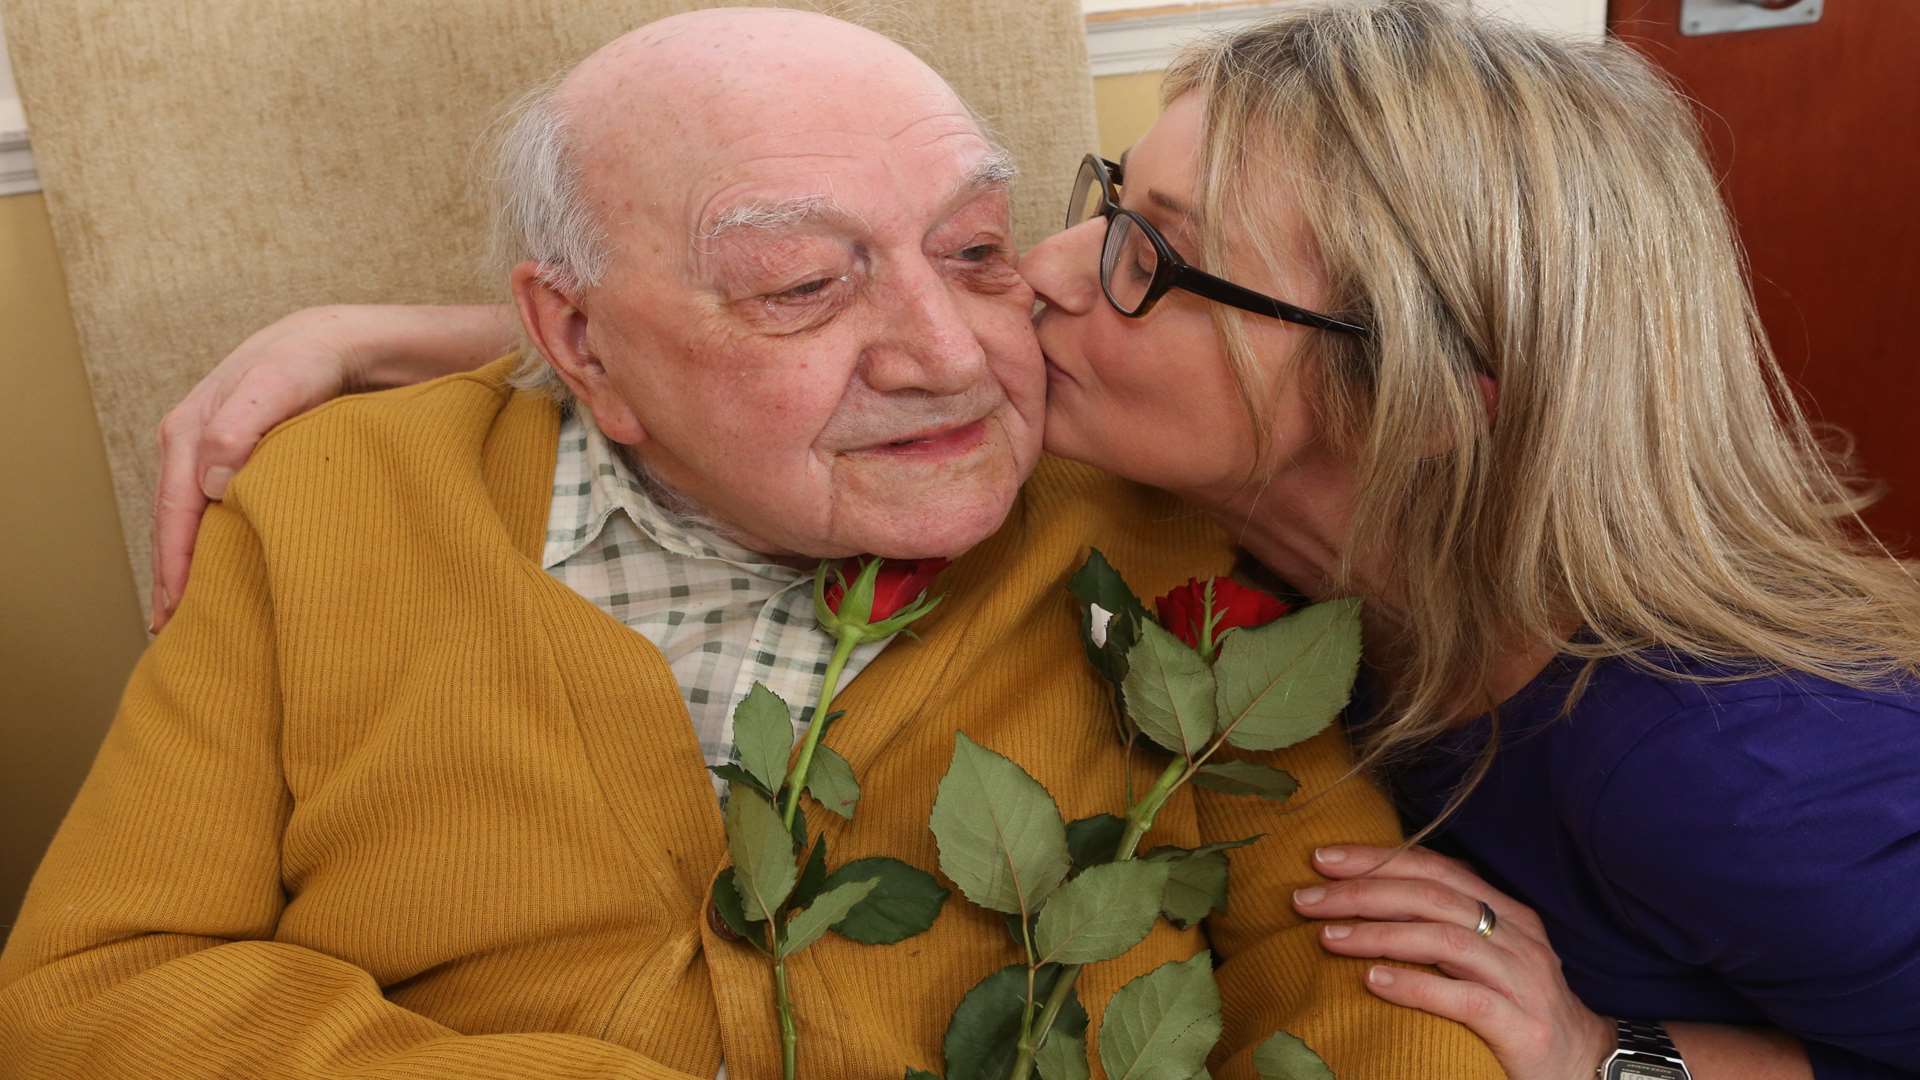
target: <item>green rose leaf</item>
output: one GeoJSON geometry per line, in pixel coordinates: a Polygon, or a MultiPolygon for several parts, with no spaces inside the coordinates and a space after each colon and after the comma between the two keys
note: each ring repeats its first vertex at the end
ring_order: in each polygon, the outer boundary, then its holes
{"type": "MultiPolygon", "coordinates": [[[[1006,1080],[1015,1059],[1027,988],[1027,967],[1016,963],[995,972],[970,989],[954,1013],[943,1044],[947,1080],[1006,1080]]],[[[1089,1020],[1076,992],[1070,995],[1058,1014],[1048,1042],[1063,1036],[1083,1037],[1089,1020]]],[[[1045,1001],[1061,971],[1057,967],[1041,968],[1035,978],[1036,1001],[1045,1001]]]]}
{"type": "Polygon", "coordinates": [[[734,882],[744,909],[756,922],[771,919],[791,892],[797,877],[792,836],[771,804],[754,791],[737,789],[731,792],[726,811],[725,828],[734,871],[734,882]]]}
{"type": "Polygon", "coordinates": [[[1064,824],[1049,793],[1017,764],[958,733],[952,762],[939,786],[930,821],[940,854],[940,867],[976,905],[1000,912],[1033,912],[1059,884],[1070,866],[1064,824]]]}
{"type": "Polygon", "coordinates": [[[1188,1080],[1204,1068],[1205,1059],[1222,1032],[1220,997],[1212,974],[1210,953],[1203,952],[1188,960],[1166,963],[1124,985],[1111,999],[1100,1027],[1099,1052],[1107,1076],[1114,1080],[1188,1080]]]}
{"type": "Polygon", "coordinates": [[[1093,548],[1086,563],[1068,581],[1069,592],[1080,602],[1080,625],[1084,647],[1089,660],[1099,672],[1116,685],[1122,683],[1127,671],[1127,653],[1138,637],[1140,624],[1146,620],[1146,608],[1099,550],[1093,548]],[[1094,626],[1094,605],[1110,614],[1102,641],[1094,626]]]}
{"type": "Polygon", "coordinates": [[[1213,843],[1190,849],[1169,845],[1156,846],[1145,853],[1142,857],[1147,859],[1162,860],[1176,860],[1182,858],[1232,850],[1248,846],[1264,838],[1265,833],[1234,840],[1213,843]]]}
{"type": "Polygon", "coordinates": [[[823,807],[844,818],[851,819],[860,796],[860,788],[850,764],[839,754],[824,744],[818,744],[808,771],[806,789],[823,807]]]}
{"type": "Polygon", "coordinates": [[[760,793],[771,801],[775,794],[739,764],[730,762],[715,766],[708,766],[708,771],[731,784],[749,788],[760,793]]]}
{"type": "Polygon", "coordinates": [[[1225,906],[1228,886],[1228,862],[1223,852],[1259,841],[1264,833],[1252,837],[1206,845],[1195,850],[1169,846],[1156,847],[1141,856],[1146,860],[1166,863],[1171,870],[1161,897],[1161,910],[1174,925],[1185,929],[1225,906]]]}
{"type": "Polygon", "coordinates": [[[838,934],[863,944],[894,944],[930,928],[950,893],[931,874],[898,860],[885,857],[874,857],[853,861],[834,871],[827,880],[831,886],[861,881],[873,883],[874,889],[831,928],[838,934]]]}
{"type": "Polygon", "coordinates": [[[1248,750],[1272,750],[1294,745],[1322,731],[1348,702],[1360,659],[1359,601],[1344,599],[1316,604],[1262,627],[1237,630],[1226,637],[1213,670],[1217,683],[1217,718],[1231,745],[1248,750]]]}
{"type": "Polygon", "coordinates": [[[756,681],[749,693],[737,706],[734,713],[734,742],[741,765],[770,793],[778,791],[782,784],[795,737],[788,703],[756,681]]]}
{"type": "Polygon", "coordinates": [[[1284,802],[1298,790],[1298,781],[1284,770],[1248,761],[1226,761],[1210,763],[1201,767],[1192,778],[1195,786],[1228,794],[1253,795],[1284,802]]]}
{"type": "Polygon", "coordinates": [[[1125,819],[1111,814],[1101,814],[1070,822],[1066,828],[1070,859],[1077,870],[1113,861],[1126,828],[1125,819]]]}
{"type": "Polygon", "coordinates": [[[827,841],[823,834],[817,840],[803,865],[796,884],[788,902],[791,907],[802,908],[812,904],[827,884],[828,874],[826,866],[827,858],[827,841]]]}
{"type": "Polygon", "coordinates": [[[1183,929],[1193,925],[1224,906],[1227,898],[1228,862],[1224,854],[1217,852],[1189,855],[1165,861],[1170,871],[1159,899],[1160,908],[1171,922],[1183,929]]]}
{"type": "Polygon", "coordinates": [[[875,883],[870,881],[858,881],[843,884],[826,890],[808,907],[790,916],[778,952],[779,957],[784,958],[807,947],[843,918],[856,905],[874,890],[875,883]]]}
{"type": "Polygon", "coordinates": [[[1097,605],[1108,611],[1116,613],[1126,612],[1144,616],[1148,610],[1098,548],[1092,548],[1084,565],[1068,579],[1068,591],[1083,604],[1097,605]]]}
{"type": "Polygon", "coordinates": [[[729,867],[717,874],[713,887],[712,898],[714,907],[728,928],[738,937],[765,953],[766,947],[763,921],[747,918],[735,881],[733,868],[729,867]]]}
{"type": "Polygon", "coordinates": [[[1297,1037],[1285,1032],[1276,1032],[1255,1049],[1252,1060],[1257,1074],[1262,1080],[1335,1080],[1335,1075],[1322,1058],[1297,1037]]]}
{"type": "Polygon", "coordinates": [[[1143,622],[1140,639],[1128,652],[1128,670],[1122,686],[1128,713],[1139,730],[1164,749],[1189,757],[1201,751],[1215,734],[1217,711],[1213,669],[1194,651],[1155,622],[1143,622]]]}
{"type": "Polygon", "coordinates": [[[1161,898],[1169,875],[1170,863],[1132,860],[1091,867],[1061,887],[1042,908],[1035,926],[1035,946],[1041,963],[1086,964],[1115,958],[1145,939],[1161,909],[1161,898]]]}
{"type": "Polygon", "coordinates": [[[1089,1080],[1090,1074],[1089,1060],[1083,1038],[1069,1036],[1054,1030],[1035,1054],[1034,1064],[1042,1080],[1089,1080]]]}

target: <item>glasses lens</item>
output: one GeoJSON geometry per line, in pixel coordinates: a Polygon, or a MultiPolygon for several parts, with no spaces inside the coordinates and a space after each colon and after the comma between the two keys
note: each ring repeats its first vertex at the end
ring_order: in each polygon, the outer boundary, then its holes
{"type": "Polygon", "coordinates": [[[1104,193],[1092,163],[1083,162],[1076,179],[1068,209],[1065,227],[1071,228],[1101,214],[1104,193]]]}
{"type": "Polygon", "coordinates": [[[1133,314],[1141,309],[1158,266],[1159,259],[1156,248],[1131,216],[1117,213],[1111,220],[1102,254],[1101,279],[1103,287],[1110,301],[1125,314],[1133,314]]]}

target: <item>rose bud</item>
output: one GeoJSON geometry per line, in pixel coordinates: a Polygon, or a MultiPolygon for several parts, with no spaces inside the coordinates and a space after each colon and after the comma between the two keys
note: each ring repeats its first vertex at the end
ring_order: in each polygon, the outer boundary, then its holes
{"type": "Polygon", "coordinates": [[[1221,576],[1204,582],[1194,579],[1156,599],[1155,608],[1162,626],[1192,648],[1201,651],[1203,641],[1211,648],[1230,629],[1258,627],[1277,620],[1290,610],[1286,603],[1263,591],[1242,585],[1229,577],[1221,576]]]}

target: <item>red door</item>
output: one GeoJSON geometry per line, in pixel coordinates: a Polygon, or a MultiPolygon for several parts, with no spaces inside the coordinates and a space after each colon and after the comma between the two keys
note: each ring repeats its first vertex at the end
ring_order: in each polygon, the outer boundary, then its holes
{"type": "Polygon", "coordinates": [[[1887,496],[1864,515],[1870,527],[1894,549],[1920,555],[1920,355],[1913,329],[1920,302],[1920,3],[1909,0],[1824,0],[1818,21],[1789,27],[1686,37],[1680,29],[1682,0],[1609,0],[1608,30],[1665,69],[1699,103],[1710,148],[1749,255],[1758,307],[1783,366],[1813,417],[1839,425],[1854,436],[1863,470],[1886,483],[1887,496]]]}

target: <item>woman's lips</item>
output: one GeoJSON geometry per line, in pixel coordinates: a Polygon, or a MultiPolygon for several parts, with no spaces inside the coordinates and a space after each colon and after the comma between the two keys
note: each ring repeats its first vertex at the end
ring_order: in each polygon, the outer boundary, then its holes
{"type": "Polygon", "coordinates": [[[899,441],[879,444],[866,448],[861,452],[893,456],[938,457],[956,456],[972,450],[984,441],[986,434],[986,425],[984,419],[899,441]]]}

